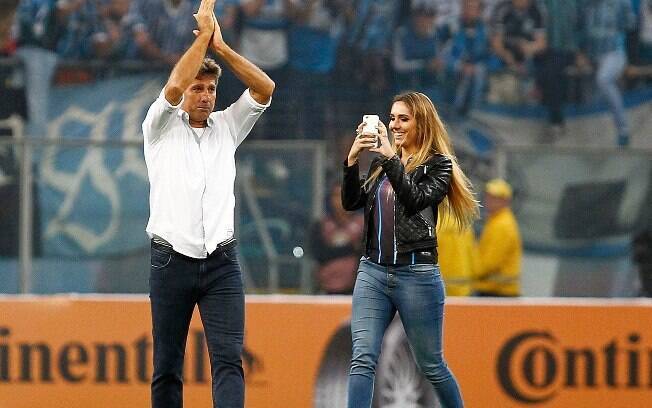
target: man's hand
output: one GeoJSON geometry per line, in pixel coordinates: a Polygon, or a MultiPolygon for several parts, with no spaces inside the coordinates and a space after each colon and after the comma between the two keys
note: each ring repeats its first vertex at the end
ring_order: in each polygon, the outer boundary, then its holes
{"type": "Polygon", "coordinates": [[[213,35],[215,28],[215,20],[213,12],[214,8],[215,0],[202,0],[197,13],[193,15],[197,22],[198,26],[198,30],[194,30],[195,35],[199,36],[206,35],[213,35]]]}
{"type": "Polygon", "coordinates": [[[198,29],[195,30],[197,37],[175,65],[165,87],[165,97],[168,102],[173,105],[177,105],[182,99],[183,94],[195,78],[205,57],[207,49],[211,41],[214,29],[213,11],[215,0],[202,0],[197,13],[193,15],[198,24],[198,29]]]}
{"type": "Polygon", "coordinates": [[[223,48],[224,42],[220,26],[215,15],[213,14],[214,25],[214,29],[213,36],[211,44],[213,48],[216,52],[223,48]]]}
{"type": "MultiPolygon", "coordinates": [[[[213,16],[214,27],[213,36],[211,40],[211,45],[214,51],[217,52],[224,48],[225,43],[222,36],[221,29],[216,17],[213,13],[212,18],[213,16]]],[[[200,34],[198,30],[192,30],[196,37],[200,34]]]]}

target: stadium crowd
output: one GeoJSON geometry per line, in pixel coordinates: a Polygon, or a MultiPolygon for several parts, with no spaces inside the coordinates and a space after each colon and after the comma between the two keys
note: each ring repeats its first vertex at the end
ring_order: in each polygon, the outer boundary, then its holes
{"type": "MultiPolygon", "coordinates": [[[[329,133],[351,128],[361,112],[370,110],[370,105],[387,106],[387,98],[401,89],[420,89],[446,104],[450,118],[464,118],[474,107],[486,102],[514,104],[540,104],[546,107],[553,138],[564,132],[563,106],[568,99],[583,103],[594,93],[604,96],[613,115],[618,145],[628,145],[630,129],[622,98],[622,87],[644,82],[649,72],[644,66],[652,60],[652,1],[646,0],[225,0],[217,3],[215,11],[226,40],[253,62],[265,69],[279,86],[273,107],[257,133],[269,139],[301,138],[322,139],[329,133]]],[[[93,76],[83,61],[96,63],[93,67],[139,62],[138,68],[170,67],[192,40],[195,23],[191,16],[199,3],[195,0],[16,0],[5,4],[0,23],[0,52],[4,57],[19,56],[26,68],[27,99],[41,99],[51,78],[60,83],[92,80],[93,76]]],[[[44,113],[30,104],[29,113],[37,121],[44,113]]],[[[237,95],[227,84],[224,94],[237,95]]]]}

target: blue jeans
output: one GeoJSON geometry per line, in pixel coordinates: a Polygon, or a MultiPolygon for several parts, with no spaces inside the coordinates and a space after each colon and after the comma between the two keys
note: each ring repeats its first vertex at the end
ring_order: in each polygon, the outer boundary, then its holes
{"type": "Polygon", "coordinates": [[[468,76],[463,75],[458,79],[455,92],[454,107],[458,114],[465,115],[470,111],[477,107],[482,101],[487,79],[487,72],[485,66],[479,63],[475,65],[474,73],[468,76]]]}
{"type": "Polygon", "coordinates": [[[235,245],[221,252],[216,251],[205,259],[196,259],[184,256],[164,246],[152,243],[151,255],[150,292],[153,332],[154,369],[151,388],[152,408],[181,408],[183,404],[183,380],[182,375],[185,349],[189,326],[195,305],[198,305],[209,351],[212,379],[213,407],[228,408],[242,408],[244,404],[244,375],[241,358],[244,334],[244,287],[235,245]]]}
{"type": "Polygon", "coordinates": [[[28,46],[18,48],[17,54],[23,62],[25,70],[25,76],[28,111],[28,125],[27,132],[30,137],[39,138],[47,138],[48,114],[51,84],[52,78],[55,72],[58,61],[58,57],[56,53],[52,51],[37,47],[28,46]]]}
{"type": "Polygon", "coordinates": [[[353,346],[348,388],[348,408],[371,408],[376,367],[385,331],[397,311],[400,315],[404,328],[418,364],[424,375],[432,385],[443,407],[448,408],[462,407],[463,403],[458,383],[447,366],[442,353],[442,336],[445,293],[439,267],[432,264],[421,264],[406,266],[382,266],[363,258],[360,262],[359,270],[353,294],[352,317],[351,326],[353,346]]]}
{"type": "Polygon", "coordinates": [[[614,119],[615,126],[619,137],[629,137],[629,128],[625,108],[621,91],[618,85],[618,80],[622,75],[627,62],[627,58],[624,51],[614,51],[597,57],[596,76],[597,87],[606,99],[614,119]]]}

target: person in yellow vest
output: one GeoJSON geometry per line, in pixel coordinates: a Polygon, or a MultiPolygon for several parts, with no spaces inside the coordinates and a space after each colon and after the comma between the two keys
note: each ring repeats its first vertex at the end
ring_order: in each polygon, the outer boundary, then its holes
{"type": "Polygon", "coordinates": [[[472,294],[472,284],[473,278],[477,272],[479,265],[476,247],[475,236],[471,227],[461,230],[457,224],[440,211],[439,220],[437,227],[438,260],[442,276],[446,286],[446,294],[450,296],[468,296],[472,294]]]}
{"type": "Polygon", "coordinates": [[[517,221],[511,209],[512,195],[512,188],[507,182],[501,179],[492,179],[485,185],[485,205],[487,212],[487,219],[482,231],[478,246],[479,262],[479,267],[474,284],[475,294],[479,296],[520,296],[520,279],[522,252],[522,243],[517,221]]]}

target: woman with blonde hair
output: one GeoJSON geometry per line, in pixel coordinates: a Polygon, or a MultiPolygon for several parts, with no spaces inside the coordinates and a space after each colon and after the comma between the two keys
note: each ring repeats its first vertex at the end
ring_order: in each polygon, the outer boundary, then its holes
{"type": "Polygon", "coordinates": [[[344,166],[342,197],[343,207],[348,210],[364,209],[363,253],[354,290],[351,325],[353,346],[348,388],[348,408],[371,408],[375,372],[384,333],[394,316],[398,312],[420,368],[433,387],[442,405],[447,408],[463,406],[459,385],[443,359],[442,348],[444,289],[438,265],[436,229],[439,208],[450,216],[461,229],[469,225],[478,215],[478,204],[473,195],[471,184],[458,165],[446,130],[431,100],[423,93],[409,92],[394,97],[388,125],[394,141],[389,141],[387,127],[380,121],[377,135],[362,130],[365,123],[360,125],[344,166]],[[360,179],[358,157],[364,149],[380,154],[372,162],[366,179],[360,179]]]}

